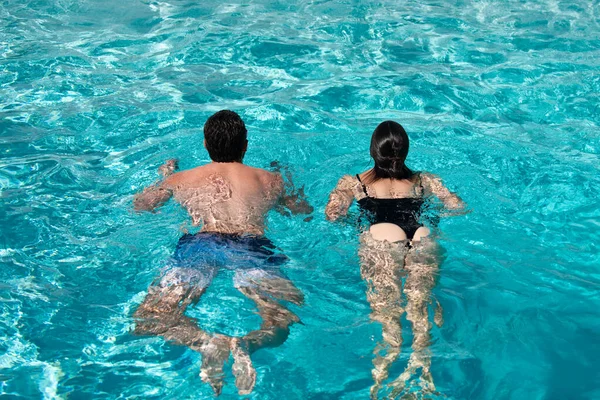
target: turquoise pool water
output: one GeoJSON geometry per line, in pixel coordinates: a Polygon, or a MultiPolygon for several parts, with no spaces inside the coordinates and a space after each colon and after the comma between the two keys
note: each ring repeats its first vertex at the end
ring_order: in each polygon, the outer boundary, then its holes
{"type": "MultiPolygon", "coordinates": [[[[208,161],[200,131],[207,116],[224,107],[240,112],[249,129],[248,164],[266,168],[273,159],[288,165],[316,208],[313,221],[270,215],[269,235],[292,260],[286,272],[306,294],[306,307],[294,309],[306,325],[295,325],[286,344],[254,355],[259,378],[251,399],[366,399],[371,383],[371,353],[382,332],[379,325],[371,322],[357,258],[357,229],[350,224],[328,224],[323,214],[327,195],[341,175],[368,168],[367,150],[371,132],[382,119],[394,119],[404,125],[413,141],[408,165],[439,174],[474,210],[469,216],[442,221],[445,258],[434,294],[445,309],[445,325],[433,329],[432,372],[441,399],[600,399],[600,173],[600,4],[595,1],[357,1],[247,1],[238,3],[175,1],[10,0],[0,2],[0,380],[2,398],[169,398],[188,399],[209,398],[213,392],[198,378],[200,355],[157,339],[131,336],[131,314],[177,243],[186,214],[172,203],[157,214],[134,215],[131,204],[133,194],[156,179],[156,168],[167,158],[178,157],[184,169],[208,161]]],[[[192,312],[211,330],[240,335],[259,325],[252,304],[236,293],[225,273],[192,312]]],[[[409,354],[410,330],[406,325],[405,351],[390,375],[402,373],[409,354]]],[[[228,375],[223,398],[237,398],[232,378],[228,375]]]]}

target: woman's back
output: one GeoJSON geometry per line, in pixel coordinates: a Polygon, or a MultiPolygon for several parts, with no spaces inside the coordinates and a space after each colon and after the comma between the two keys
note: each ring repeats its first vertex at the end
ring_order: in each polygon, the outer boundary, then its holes
{"type": "Polygon", "coordinates": [[[357,175],[356,178],[362,186],[364,197],[357,198],[362,216],[361,220],[368,222],[371,227],[370,231],[375,237],[376,232],[381,231],[381,238],[394,241],[412,239],[417,231],[421,226],[420,219],[423,203],[423,189],[420,177],[417,173],[409,179],[382,179],[374,181],[371,186],[366,184],[363,179],[369,179],[369,172],[362,175],[357,175]]]}
{"type": "Polygon", "coordinates": [[[411,179],[404,179],[400,180],[394,179],[380,179],[373,182],[369,182],[369,171],[357,175],[358,181],[363,185],[365,194],[370,197],[382,199],[391,199],[410,198],[421,197],[423,194],[423,189],[421,181],[420,174],[416,173],[411,179]]]}

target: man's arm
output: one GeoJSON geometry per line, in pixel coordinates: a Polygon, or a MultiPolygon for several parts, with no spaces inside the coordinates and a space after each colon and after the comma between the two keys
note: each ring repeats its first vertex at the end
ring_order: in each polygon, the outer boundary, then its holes
{"type": "Polygon", "coordinates": [[[168,184],[168,177],[174,173],[178,168],[177,160],[173,159],[167,161],[158,169],[164,180],[156,183],[148,187],[141,192],[135,195],[133,202],[135,211],[153,211],[167,202],[172,197],[173,193],[168,184]]]}
{"type": "Polygon", "coordinates": [[[315,210],[307,201],[303,186],[298,189],[297,190],[293,182],[291,174],[288,168],[282,166],[276,161],[271,163],[271,167],[275,168],[274,179],[274,185],[277,189],[279,195],[276,210],[282,214],[285,215],[290,213],[294,215],[301,214],[310,214],[315,210]],[[285,181],[281,172],[282,168],[284,170],[285,178],[285,181]]]}
{"type": "Polygon", "coordinates": [[[288,210],[294,215],[301,214],[310,214],[314,211],[314,207],[310,205],[306,198],[304,191],[304,186],[296,190],[293,186],[288,190],[287,186],[284,186],[284,191],[280,199],[280,204],[288,210]]]}
{"type": "Polygon", "coordinates": [[[146,188],[142,192],[135,195],[133,202],[135,211],[147,211],[151,212],[166,203],[172,196],[172,191],[162,186],[162,182],[146,188]]]}

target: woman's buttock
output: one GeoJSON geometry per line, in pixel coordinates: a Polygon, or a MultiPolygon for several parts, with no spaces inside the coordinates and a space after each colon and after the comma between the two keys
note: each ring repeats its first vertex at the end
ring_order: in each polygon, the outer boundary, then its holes
{"type": "MultiPolygon", "coordinates": [[[[371,225],[370,230],[369,230],[373,239],[381,241],[395,242],[404,241],[409,239],[406,232],[402,228],[395,224],[389,223],[380,223],[371,225]]],[[[414,241],[418,241],[422,238],[426,237],[430,234],[430,230],[426,227],[419,227],[410,239],[414,241]]]]}
{"type": "Polygon", "coordinates": [[[395,242],[407,240],[407,236],[403,229],[398,226],[398,225],[390,223],[380,223],[371,225],[369,230],[373,238],[373,239],[381,241],[395,242]]]}

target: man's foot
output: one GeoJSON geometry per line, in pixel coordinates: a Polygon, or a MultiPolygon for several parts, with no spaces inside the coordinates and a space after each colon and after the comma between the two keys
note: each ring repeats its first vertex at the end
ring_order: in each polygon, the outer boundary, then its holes
{"type": "Polygon", "coordinates": [[[242,343],[240,339],[235,338],[231,340],[231,351],[234,361],[232,368],[232,371],[235,377],[235,382],[239,395],[246,395],[251,393],[256,381],[256,371],[253,366],[248,351],[242,343]]]}
{"type": "Polygon", "coordinates": [[[442,327],[442,326],[444,322],[443,313],[443,309],[441,305],[437,299],[435,299],[434,324],[435,323],[437,327],[442,327]]]}
{"type": "Polygon", "coordinates": [[[377,400],[379,391],[381,389],[381,385],[379,384],[374,384],[370,389],[370,399],[373,400],[377,400]]]}
{"type": "Polygon", "coordinates": [[[202,354],[202,362],[200,376],[203,382],[210,384],[216,396],[220,395],[222,388],[224,385],[223,379],[224,375],[223,371],[224,363],[228,360],[230,352],[230,338],[222,335],[214,335],[209,341],[198,348],[193,348],[202,354]]]}

